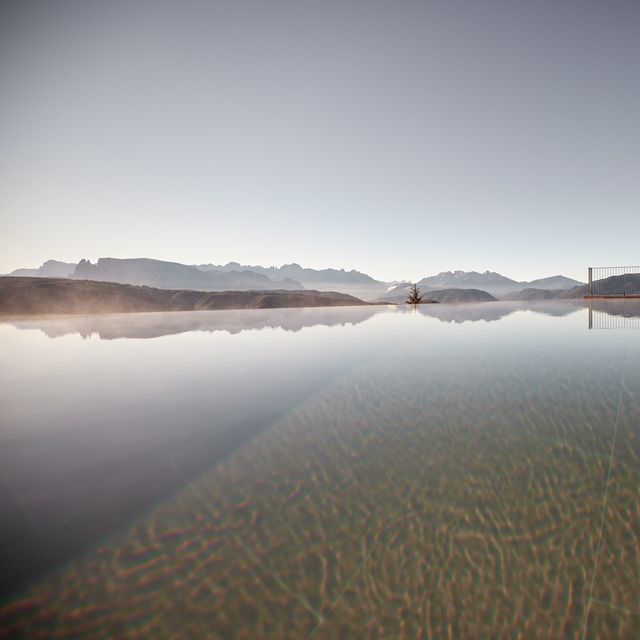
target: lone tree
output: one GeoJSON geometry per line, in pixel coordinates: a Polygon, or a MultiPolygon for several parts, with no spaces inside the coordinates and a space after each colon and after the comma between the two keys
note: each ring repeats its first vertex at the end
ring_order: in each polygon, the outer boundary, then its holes
{"type": "Polygon", "coordinates": [[[422,296],[420,295],[420,291],[416,284],[413,284],[409,292],[408,299],[407,297],[406,303],[416,305],[422,302],[422,296]]]}

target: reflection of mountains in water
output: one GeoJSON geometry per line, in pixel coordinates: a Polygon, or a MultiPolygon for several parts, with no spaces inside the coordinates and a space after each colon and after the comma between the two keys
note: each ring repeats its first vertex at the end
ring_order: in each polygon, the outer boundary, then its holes
{"type": "MultiPolygon", "coordinates": [[[[18,329],[39,329],[51,339],[76,333],[88,339],[94,334],[103,340],[127,338],[151,338],[194,331],[222,331],[233,334],[245,331],[265,329],[279,329],[295,332],[307,327],[318,326],[339,326],[360,324],[377,314],[388,312],[388,306],[374,306],[231,310],[180,312],[161,312],[126,314],[102,314],[98,315],[41,317],[9,321],[18,329]]],[[[560,317],[574,313],[588,305],[582,300],[556,300],[533,302],[500,302],[460,304],[424,304],[417,307],[418,313],[447,323],[486,322],[497,321],[519,311],[530,311],[539,314],[560,317]]],[[[640,317],[640,300],[591,300],[591,308],[596,311],[615,316],[640,317]]],[[[406,312],[412,311],[411,305],[397,305],[396,309],[406,312]]]]}
{"type": "Polygon", "coordinates": [[[318,325],[331,326],[361,323],[386,310],[383,306],[337,307],[310,308],[262,309],[179,312],[162,312],[127,314],[107,314],[65,317],[44,317],[9,321],[18,329],[39,329],[51,339],[75,333],[89,339],[94,333],[102,340],[129,338],[145,339],[194,331],[223,331],[234,334],[244,331],[270,328],[296,332],[304,328],[318,325]]]}
{"type": "Polygon", "coordinates": [[[424,315],[436,318],[446,323],[459,323],[484,321],[488,322],[497,321],[518,311],[530,311],[541,314],[559,317],[568,315],[579,310],[583,306],[579,303],[566,301],[560,302],[555,301],[551,302],[491,302],[475,304],[450,305],[432,304],[418,306],[419,312],[424,315]]]}

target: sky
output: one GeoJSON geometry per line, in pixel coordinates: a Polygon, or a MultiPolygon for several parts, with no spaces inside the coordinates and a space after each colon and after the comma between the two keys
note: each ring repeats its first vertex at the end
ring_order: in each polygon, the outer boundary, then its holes
{"type": "Polygon", "coordinates": [[[148,257],[187,263],[300,264],[311,267],[357,269],[383,280],[415,280],[445,270],[494,270],[521,281],[561,273],[584,281],[587,266],[640,264],[640,1],[628,0],[311,1],[67,1],[4,0],[0,7],[0,274],[19,267],[35,267],[50,258],[74,262],[102,257],[148,257]]]}

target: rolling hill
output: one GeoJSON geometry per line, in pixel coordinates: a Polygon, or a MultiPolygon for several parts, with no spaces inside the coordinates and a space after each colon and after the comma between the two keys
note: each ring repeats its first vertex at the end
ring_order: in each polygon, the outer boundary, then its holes
{"type": "MultiPolygon", "coordinates": [[[[640,296],[640,274],[635,273],[616,276],[594,281],[594,295],[601,295],[605,293],[609,295],[626,296],[640,296]]],[[[571,299],[582,298],[590,294],[589,285],[582,285],[570,289],[560,294],[559,298],[566,299],[571,299]]]]}
{"type": "Polygon", "coordinates": [[[363,301],[345,294],[331,292],[274,290],[270,291],[237,291],[219,292],[163,289],[114,283],[84,280],[29,277],[0,277],[0,314],[13,315],[117,313],[122,312],[207,310],[220,309],[259,309],[297,307],[350,306],[366,305],[363,301]]]}
{"type": "MultiPolygon", "coordinates": [[[[425,291],[421,291],[422,296],[425,303],[430,301],[442,303],[456,303],[487,302],[496,301],[495,297],[485,291],[474,289],[445,288],[447,289],[430,289],[425,291]]],[[[406,303],[406,301],[410,285],[404,283],[391,289],[383,295],[379,297],[378,301],[396,304],[406,303]]]]}
{"type": "Polygon", "coordinates": [[[551,300],[557,298],[560,292],[556,290],[551,290],[532,288],[526,288],[519,291],[510,292],[502,296],[501,295],[501,300],[510,301],[534,301],[551,300]]]}

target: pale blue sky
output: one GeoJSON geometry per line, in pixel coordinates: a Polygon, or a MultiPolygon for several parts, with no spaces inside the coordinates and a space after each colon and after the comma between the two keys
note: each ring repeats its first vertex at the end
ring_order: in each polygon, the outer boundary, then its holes
{"type": "Polygon", "coordinates": [[[584,280],[588,264],[639,264],[640,125],[640,2],[575,0],[431,2],[321,1],[84,2],[16,0],[0,4],[0,272],[41,264],[46,258],[151,257],[189,263],[230,261],[268,265],[296,261],[306,266],[355,268],[381,279],[417,279],[443,269],[495,270],[520,280],[561,273],[584,280]]]}

